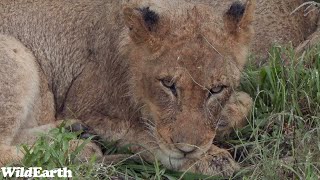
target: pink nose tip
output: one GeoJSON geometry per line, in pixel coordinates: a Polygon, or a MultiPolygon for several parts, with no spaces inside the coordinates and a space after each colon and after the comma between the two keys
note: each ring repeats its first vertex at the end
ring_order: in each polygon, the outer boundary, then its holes
{"type": "Polygon", "coordinates": [[[182,152],[182,153],[187,154],[194,152],[197,148],[197,147],[191,145],[183,144],[176,144],[175,147],[182,152]]]}

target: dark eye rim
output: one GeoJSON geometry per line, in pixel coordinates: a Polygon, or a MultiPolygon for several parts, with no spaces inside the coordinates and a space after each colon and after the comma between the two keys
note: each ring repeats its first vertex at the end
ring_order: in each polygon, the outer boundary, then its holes
{"type": "Polygon", "coordinates": [[[175,97],[177,97],[177,91],[175,81],[174,83],[171,77],[170,81],[168,78],[162,78],[164,79],[159,79],[160,83],[161,81],[162,86],[170,90],[175,97]],[[170,84],[169,86],[167,82],[170,82],[170,84]]]}
{"type": "Polygon", "coordinates": [[[219,86],[215,86],[209,89],[208,98],[209,98],[213,95],[219,94],[220,93],[229,86],[223,85],[217,85],[219,86]],[[214,88],[218,88],[216,87],[220,87],[222,88],[218,91],[217,92],[213,91],[214,88]]]}

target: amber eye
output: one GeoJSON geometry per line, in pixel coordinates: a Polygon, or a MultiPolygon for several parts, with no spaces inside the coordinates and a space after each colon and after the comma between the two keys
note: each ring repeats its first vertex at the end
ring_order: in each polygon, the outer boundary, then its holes
{"type": "Polygon", "coordinates": [[[163,86],[171,91],[174,96],[177,96],[177,93],[176,86],[172,79],[168,80],[170,79],[161,79],[160,81],[163,86]]]}
{"type": "Polygon", "coordinates": [[[209,98],[213,95],[215,95],[220,93],[228,86],[222,85],[218,85],[220,86],[216,86],[212,88],[209,90],[209,95],[208,93],[209,98]]]}

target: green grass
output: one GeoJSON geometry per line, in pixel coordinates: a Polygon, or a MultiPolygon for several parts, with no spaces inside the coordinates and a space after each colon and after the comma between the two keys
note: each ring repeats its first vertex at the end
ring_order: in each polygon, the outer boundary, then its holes
{"type": "Polygon", "coordinates": [[[254,98],[254,107],[247,127],[241,130],[233,139],[240,139],[232,141],[232,145],[240,152],[239,158],[242,164],[249,167],[247,172],[244,171],[239,173],[246,179],[287,179],[291,178],[298,179],[320,179],[320,138],[320,79],[319,75],[320,71],[320,48],[316,47],[309,51],[304,53],[299,57],[295,57],[293,52],[290,48],[284,49],[285,48],[274,47],[270,52],[269,64],[260,68],[248,67],[244,75],[241,88],[248,93],[254,98]]]}
{"type": "MultiPolygon", "coordinates": [[[[320,46],[317,46],[296,58],[291,48],[274,47],[270,52],[269,64],[259,67],[254,66],[254,61],[252,57],[243,75],[240,89],[250,94],[254,101],[254,105],[246,127],[232,134],[230,138],[223,143],[229,148],[231,152],[243,168],[232,178],[237,179],[305,179],[309,180],[320,179],[320,74],[320,46]]],[[[67,167],[73,171],[74,179],[112,179],[112,177],[122,177],[126,179],[153,179],[158,180],[167,179],[171,180],[178,179],[213,179],[215,178],[196,174],[170,171],[165,169],[157,162],[150,164],[143,162],[126,161],[110,165],[103,165],[96,163],[94,157],[84,162],[75,161],[80,150],[87,142],[80,143],[76,151],[68,152],[68,142],[76,138],[78,134],[68,132],[62,127],[53,130],[47,135],[42,135],[32,149],[25,146],[26,156],[22,163],[24,167],[39,166],[48,169],[59,167],[67,167]]],[[[121,151],[109,144],[107,147],[109,155],[121,151]]]]}

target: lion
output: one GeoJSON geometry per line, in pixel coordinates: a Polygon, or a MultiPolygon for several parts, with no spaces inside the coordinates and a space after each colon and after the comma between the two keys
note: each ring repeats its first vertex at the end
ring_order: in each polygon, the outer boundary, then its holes
{"type": "MultiPolygon", "coordinates": [[[[214,11],[213,7],[202,3],[182,1],[133,0],[129,1],[87,0],[72,1],[60,0],[28,0],[2,0],[0,4],[0,45],[0,166],[23,159],[23,152],[16,149],[16,145],[22,143],[34,143],[37,132],[45,132],[60,125],[65,119],[73,119],[70,123],[80,122],[90,127],[103,138],[110,141],[117,141],[119,146],[133,144],[131,150],[150,162],[157,158],[165,167],[175,170],[196,172],[211,175],[230,176],[240,168],[227,150],[218,147],[212,143],[214,139],[224,137],[235,129],[240,128],[246,124],[246,118],[252,106],[252,100],[248,94],[237,90],[253,37],[255,0],[248,0],[244,3],[232,2],[219,11],[214,11]]],[[[97,154],[102,157],[102,151],[93,143],[87,146],[84,155],[97,154]]]]}

